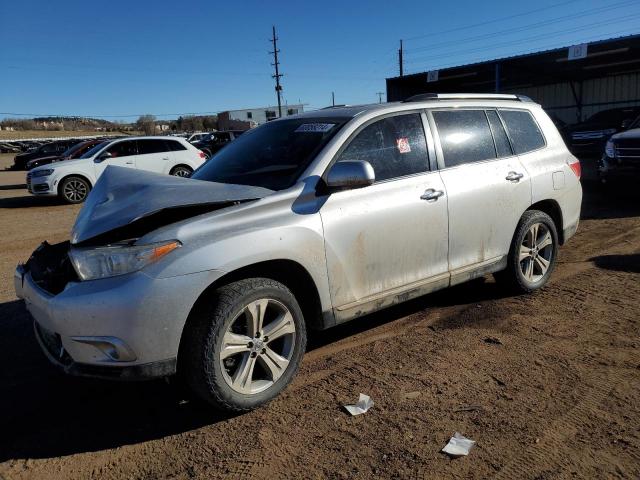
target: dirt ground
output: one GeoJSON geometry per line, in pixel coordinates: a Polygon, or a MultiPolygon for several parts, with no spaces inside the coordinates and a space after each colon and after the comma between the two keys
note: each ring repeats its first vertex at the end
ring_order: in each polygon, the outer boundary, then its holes
{"type": "MultiPolygon", "coordinates": [[[[35,343],[27,313],[13,293],[12,274],[16,262],[24,261],[41,240],[65,240],[78,209],[26,195],[23,172],[0,172],[0,477],[4,479],[154,478],[474,478],[539,479],[562,478],[640,478],[640,192],[635,183],[603,189],[588,179],[584,181],[583,218],[577,236],[561,249],[559,264],[548,287],[531,296],[505,296],[490,277],[425,297],[313,336],[301,370],[292,385],[270,405],[243,416],[222,416],[193,401],[186,401],[165,381],[131,384],[65,378],[49,366],[35,343]],[[451,459],[439,452],[456,430],[478,442],[467,458],[451,459]],[[365,416],[349,417],[341,406],[356,401],[360,392],[370,394],[376,404],[365,416]]],[[[1,157],[0,169],[8,164],[8,156],[1,157]]]]}

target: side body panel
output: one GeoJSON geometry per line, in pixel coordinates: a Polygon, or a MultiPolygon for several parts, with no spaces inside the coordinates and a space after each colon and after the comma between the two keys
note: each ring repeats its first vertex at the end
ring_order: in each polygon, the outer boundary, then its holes
{"type": "Polygon", "coordinates": [[[420,198],[428,188],[442,191],[444,187],[437,171],[383,182],[361,189],[334,193],[330,195],[321,210],[325,238],[326,258],[332,301],[340,320],[351,318],[381,307],[384,297],[411,286],[417,287],[428,280],[448,280],[447,265],[447,211],[445,198],[428,201],[420,198]]]}
{"type": "Polygon", "coordinates": [[[533,107],[531,112],[542,129],[547,142],[547,148],[520,156],[521,161],[531,176],[532,196],[532,204],[545,200],[553,200],[557,202],[562,214],[562,224],[559,228],[559,234],[563,233],[565,242],[576,232],[579,222],[582,197],[582,188],[580,182],[567,163],[573,157],[566,147],[554,124],[545,112],[539,107],[533,107]]]}

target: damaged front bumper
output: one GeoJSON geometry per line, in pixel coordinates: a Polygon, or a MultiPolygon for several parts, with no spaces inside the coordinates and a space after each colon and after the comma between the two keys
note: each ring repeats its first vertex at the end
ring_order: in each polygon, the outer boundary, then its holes
{"type": "Polygon", "coordinates": [[[171,375],[175,372],[177,355],[182,331],[189,313],[198,296],[211,281],[211,271],[160,279],[151,277],[141,271],[116,277],[83,282],[71,280],[63,285],[59,278],[49,284],[41,282],[38,268],[32,264],[33,256],[28,263],[17,267],[14,276],[14,284],[17,297],[24,299],[26,307],[33,318],[35,335],[47,358],[68,374],[119,379],[137,379],[171,375]]]}

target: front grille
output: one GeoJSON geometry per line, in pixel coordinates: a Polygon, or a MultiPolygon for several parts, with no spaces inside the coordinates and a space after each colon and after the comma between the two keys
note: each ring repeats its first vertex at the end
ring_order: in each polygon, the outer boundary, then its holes
{"type": "Polygon", "coordinates": [[[619,161],[623,161],[627,160],[636,161],[640,160],[640,147],[623,146],[617,145],[615,147],[615,156],[619,161]]]}
{"type": "Polygon", "coordinates": [[[601,131],[587,131],[583,132],[576,132],[571,135],[572,139],[575,140],[583,140],[600,139],[604,137],[604,133],[601,131]]]}

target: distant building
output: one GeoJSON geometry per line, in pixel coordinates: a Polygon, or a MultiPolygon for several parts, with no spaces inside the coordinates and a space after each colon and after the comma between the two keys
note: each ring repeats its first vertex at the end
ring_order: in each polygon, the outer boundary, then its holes
{"type": "MultiPolygon", "coordinates": [[[[246,130],[262,124],[274,119],[278,118],[278,106],[268,106],[266,107],[254,108],[226,111],[218,114],[218,130],[246,130]]],[[[294,105],[282,105],[282,115],[283,117],[302,113],[304,108],[302,104],[294,105]]]]}

